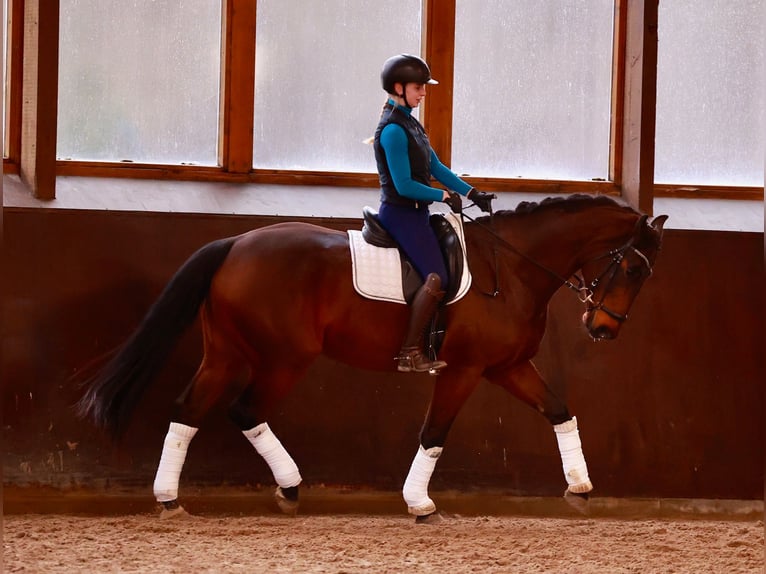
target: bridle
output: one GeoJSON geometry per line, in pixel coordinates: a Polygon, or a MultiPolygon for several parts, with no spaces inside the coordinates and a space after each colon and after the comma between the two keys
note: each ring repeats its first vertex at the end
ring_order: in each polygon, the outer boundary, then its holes
{"type": "MultiPolygon", "coordinates": [[[[462,212],[461,217],[466,218],[492,235],[498,243],[520,256],[555,278],[568,288],[576,293],[579,301],[587,305],[588,311],[601,311],[620,323],[627,321],[627,314],[620,314],[604,305],[604,300],[615,277],[618,269],[625,257],[627,252],[631,251],[638,255],[648,270],[647,278],[653,271],[652,266],[647,256],[634,246],[641,227],[646,221],[646,217],[640,217],[629,240],[619,248],[613,249],[602,255],[598,256],[583,263],[581,269],[591,263],[606,258],[611,258],[607,266],[588,284],[580,272],[574,275],[577,285],[519,250],[503,238],[491,228],[495,213],[490,213],[490,227],[486,226],[462,212]],[[606,279],[606,285],[603,290],[601,299],[597,302],[593,301],[594,292],[606,279]]],[[[496,297],[501,291],[499,280],[497,250],[493,249],[495,269],[495,288],[492,293],[482,292],[485,296],[496,297]]]]}
{"type": "Polygon", "coordinates": [[[579,300],[587,305],[587,311],[601,311],[613,319],[621,323],[627,320],[627,314],[620,314],[604,305],[604,300],[619,267],[629,250],[637,254],[648,270],[647,278],[652,275],[653,270],[648,258],[633,245],[636,237],[635,232],[630,240],[620,248],[611,250],[607,254],[594,258],[591,262],[603,258],[612,257],[606,268],[587,285],[581,274],[574,274],[579,286],[574,286],[569,280],[565,283],[577,292],[579,300]],[[594,302],[593,295],[605,277],[607,281],[601,298],[598,302],[594,302]]]}

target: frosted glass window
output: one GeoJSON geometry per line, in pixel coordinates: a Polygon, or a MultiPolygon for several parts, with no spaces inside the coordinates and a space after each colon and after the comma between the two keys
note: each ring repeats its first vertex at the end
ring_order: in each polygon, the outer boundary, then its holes
{"type": "Polygon", "coordinates": [[[372,145],[361,143],[373,134],[386,96],[380,85],[380,71],[385,59],[400,52],[420,54],[421,34],[421,0],[382,1],[378,0],[326,0],[322,2],[307,2],[303,0],[258,0],[257,8],[254,134],[254,167],[268,169],[361,172],[374,173],[376,169],[372,145]]]}
{"type": "Polygon", "coordinates": [[[763,110],[764,106],[763,73],[764,0],[706,0],[703,10],[697,0],[664,0],[659,4],[658,27],[659,40],[658,55],[657,107],[655,178],[656,183],[677,184],[763,186],[764,138],[763,110]]]}
{"type": "Polygon", "coordinates": [[[59,112],[57,156],[65,159],[145,162],[149,163],[217,165],[221,45],[221,2],[209,0],[60,0],[59,112]]]}
{"type": "Polygon", "coordinates": [[[459,173],[489,177],[574,180],[607,179],[609,170],[610,107],[613,42],[613,0],[481,0],[456,0],[455,74],[452,155],[452,168],[459,173]]]}

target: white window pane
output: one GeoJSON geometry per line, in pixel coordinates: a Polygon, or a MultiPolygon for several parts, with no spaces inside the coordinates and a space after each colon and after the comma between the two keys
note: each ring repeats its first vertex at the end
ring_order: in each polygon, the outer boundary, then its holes
{"type": "Polygon", "coordinates": [[[608,177],[613,19],[613,0],[482,0],[457,0],[452,166],[454,171],[477,176],[585,180],[608,177]]]}
{"type": "Polygon", "coordinates": [[[221,3],[211,0],[61,0],[58,140],[57,154],[60,158],[177,164],[184,163],[217,165],[217,157],[221,39],[221,3]]]}
{"type": "Polygon", "coordinates": [[[327,0],[323,2],[307,2],[303,0],[259,0],[257,7],[254,134],[254,167],[268,169],[365,172],[375,173],[373,146],[361,143],[373,134],[386,96],[380,85],[380,71],[385,59],[399,53],[420,53],[421,31],[421,0],[380,1],[376,0],[327,0]]]}
{"type": "Polygon", "coordinates": [[[703,10],[697,0],[663,0],[659,6],[658,32],[659,36],[658,61],[655,179],[656,183],[714,185],[763,186],[764,139],[763,120],[764,95],[762,82],[764,19],[764,0],[706,0],[703,10]]]}

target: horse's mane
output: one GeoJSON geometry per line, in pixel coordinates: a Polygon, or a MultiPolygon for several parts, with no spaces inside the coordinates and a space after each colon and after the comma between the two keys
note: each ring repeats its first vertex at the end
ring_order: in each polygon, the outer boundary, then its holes
{"type": "MultiPolygon", "coordinates": [[[[632,211],[634,209],[620,199],[605,195],[580,194],[564,195],[547,197],[539,202],[521,201],[514,210],[497,210],[494,215],[502,217],[537,214],[553,209],[558,209],[568,213],[575,212],[590,207],[603,206],[632,211]]],[[[483,216],[476,221],[488,220],[490,216],[483,216]]]]}
{"type": "MultiPolygon", "coordinates": [[[[521,201],[514,210],[499,210],[494,213],[497,222],[504,220],[512,226],[531,217],[528,221],[534,226],[546,224],[544,218],[548,214],[555,220],[560,214],[576,214],[581,211],[594,208],[612,211],[613,215],[640,217],[642,213],[631,206],[621,198],[605,195],[582,194],[562,195],[547,197],[538,202],[521,201]]],[[[658,248],[661,241],[662,233],[651,226],[645,226],[638,241],[658,248]]],[[[491,216],[486,215],[474,220],[476,223],[491,226],[492,222],[491,216]]]]}

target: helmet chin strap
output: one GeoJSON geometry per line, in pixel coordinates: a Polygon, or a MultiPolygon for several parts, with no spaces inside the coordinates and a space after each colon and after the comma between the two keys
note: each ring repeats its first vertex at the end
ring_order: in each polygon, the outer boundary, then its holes
{"type": "Polygon", "coordinates": [[[406,84],[402,84],[403,89],[403,93],[401,94],[397,94],[398,97],[400,97],[408,108],[412,108],[414,107],[409,104],[406,94],[406,84]]]}

